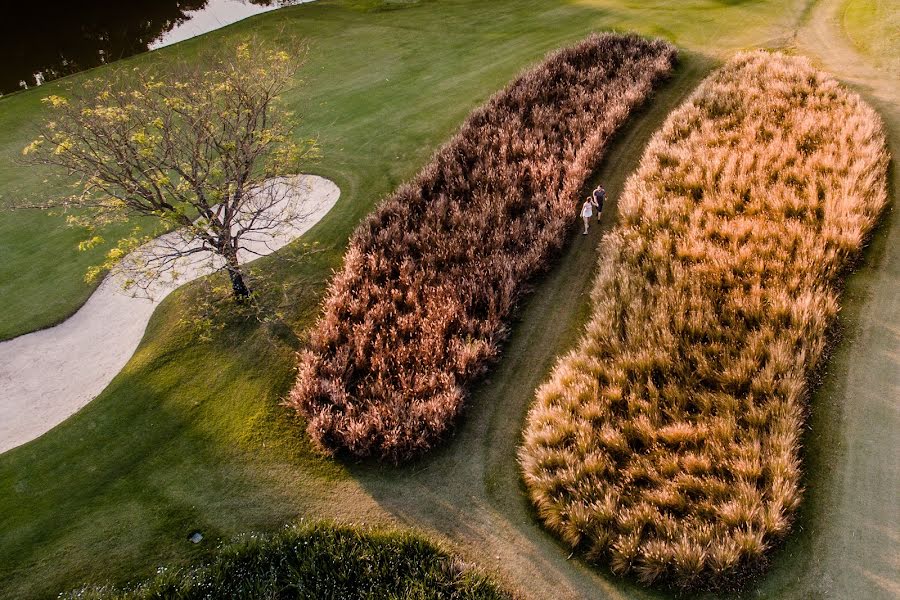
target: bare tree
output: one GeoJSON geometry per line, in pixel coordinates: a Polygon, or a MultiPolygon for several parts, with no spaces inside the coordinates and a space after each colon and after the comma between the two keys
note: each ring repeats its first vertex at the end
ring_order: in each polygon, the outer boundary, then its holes
{"type": "MultiPolygon", "coordinates": [[[[114,268],[132,270],[126,285],[148,286],[165,273],[176,274],[194,254],[214,257],[218,267],[227,270],[234,298],[241,300],[250,296],[250,287],[238,258],[239,252],[258,252],[260,240],[305,219],[309,213],[289,202],[297,193],[288,174],[297,172],[302,161],[317,151],[314,140],[296,141],[292,134],[292,115],[281,107],[277,99],[291,84],[301,61],[286,52],[260,49],[256,43],[246,42],[202,67],[179,67],[174,75],[163,76],[138,69],[120,70],[109,80],[89,80],[77,93],[43,99],[53,113],[40,127],[39,136],[23,152],[27,163],[61,168],[68,177],[77,176],[76,194],[46,205],[73,209],[68,221],[97,230],[108,223],[143,216],[159,219],[172,233],[151,243],[137,234],[121,239],[104,264],[93,268],[89,276],[114,268]]],[[[103,241],[98,235],[81,244],[86,248],[103,241]]]]}

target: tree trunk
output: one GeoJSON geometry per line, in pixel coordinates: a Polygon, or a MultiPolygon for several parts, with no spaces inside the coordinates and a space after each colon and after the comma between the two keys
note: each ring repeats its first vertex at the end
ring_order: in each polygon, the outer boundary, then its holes
{"type": "Polygon", "coordinates": [[[244,276],[237,259],[236,251],[231,251],[225,252],[226,267],[231,281],[234,298],[241,303],[250,296],[251,291],[244,281],[244,276]]]}
{"type": "Polygon", "coordinates": [[[243,301],[250,296],[250,290],[246,285],[243,278],[243,275],[239,269],[235,270],[229,267],[228,270],[231,281],[233,293],[236,300],[243,301]]]}

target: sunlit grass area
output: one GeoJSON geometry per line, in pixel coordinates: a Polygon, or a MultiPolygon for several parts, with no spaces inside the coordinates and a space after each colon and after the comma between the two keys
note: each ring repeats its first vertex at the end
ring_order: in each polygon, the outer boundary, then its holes
{"type": "Polygon", "coordinates": [[[875,63],[895,76],[900,70],[900,7],[895,0],[847,0],[844,6],[842,17],[843,25],[852,42],[862,52],[872,57],[875,63]]]}

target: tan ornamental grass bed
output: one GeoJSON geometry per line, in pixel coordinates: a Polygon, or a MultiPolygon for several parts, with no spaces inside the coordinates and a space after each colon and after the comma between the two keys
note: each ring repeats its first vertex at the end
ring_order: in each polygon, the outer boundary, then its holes
{"type": "Polygon", "coordinates": [[[887,154],[881,121],[871,107],[804,59],[762,52],[742,53],[706,79],[653,137],[619,202],[620,224],[603,240],[592,298],[592,315],[575,350],[560,359],[528,415],[520,459],[529,494],[546,526],[591,560],[608,564],[614,573],[635,575],[642,582],[691,588],[734,583],[764,566],[766,554],[788,531],[801,498],[800,441],[812,378],[827,348],[829,330],[838,312],[842,277],[858,255],[886,203],[887,154]]]}
{"type": "Polygon", "coordinates": [[[670,44],[629,35],[594,35],[574,47],[555,52],[472,113],[455,136],[434,157],[418,176],[386,199],[352,236],[342,269],[331,284],[309,348],[301,354],[297,383],[287,403],[307,418],[309,434],[321,449],[400,462],[427,450],[451,427],[462,408],[470,385],[499,354],[511,315],[532,277],[549,264],[577,220],[577,198],[614,132],[672,69],[676,52],[670,44]]]}

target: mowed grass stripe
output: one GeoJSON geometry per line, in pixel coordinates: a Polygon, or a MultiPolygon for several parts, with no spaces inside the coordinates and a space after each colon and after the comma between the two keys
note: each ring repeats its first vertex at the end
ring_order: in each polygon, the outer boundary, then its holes
{"type": "Polygon", "coordinates": [[[676,52],[670,44],[629,35],[594,35],[579,44],[554,53],[473,112],[456,135],[413,180],[389,197],[354,233],[342,268],[331,284],[322,317],[313,331],[311,349],[302,353],[297,383],[288,403],[308,419],[308,433],[322,449],[400,462],[430,449],[451,426],[462,409],[470,385],[498,356],[509,327],[509,320],[530,279],[547,266],[559,252],[577,215],[578,197],[615,131],[672,69],[676,52]]]}
{"type": "Polygon", "coordinates": [[[787,533],[801,497],[799,444],[812,377],[827,351],[828,331],[836,316],[842,277],[858,255],[886,203],[887,152],[880,119],[872,109],[804,59],[758,52],[741,54],[707,79],[652,139],[620,202],[621,223],[602,243],[591,318],[577,349],[561,359],[529,414],[520,459],[529,493],[547,527],[595,561],[608,562],[615,573],[631,573],[644,582],[690,587],[729,584],[764,565],[766,553],[787,533]]]}

